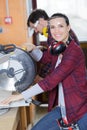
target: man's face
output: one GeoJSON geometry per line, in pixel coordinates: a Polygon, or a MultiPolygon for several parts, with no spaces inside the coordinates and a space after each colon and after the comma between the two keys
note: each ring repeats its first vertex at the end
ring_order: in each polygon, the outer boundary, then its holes
{"type": "Polygon", "coordinates": [[[44,18],[43,20],[42,18],[38,20],[34,23],[30,22],[30,28],[34,30],[36,32],[34,33],[38,33],[42,34],[44,26],[43,24],[44,20],[44,18]]]}

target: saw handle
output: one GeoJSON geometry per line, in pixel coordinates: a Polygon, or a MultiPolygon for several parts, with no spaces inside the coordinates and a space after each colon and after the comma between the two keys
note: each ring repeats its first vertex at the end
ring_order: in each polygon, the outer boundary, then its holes
{"type": "Polygon", "coordinates": [[[2,52],[2,51],[6,54],[7,54],[14,51],[16,47],[14,44],[10,44],[6,45],[0,45],[0,52],[2,52]]]}

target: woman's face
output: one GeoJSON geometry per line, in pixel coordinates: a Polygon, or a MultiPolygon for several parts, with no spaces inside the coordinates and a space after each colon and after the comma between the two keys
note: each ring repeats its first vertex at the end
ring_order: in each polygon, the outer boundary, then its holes
{"type": "Polygon", "coordinates": [[[67,25],[65,19],[64,18],[58,17],[59,18],[54,18],[49,21],[51,34],[53,38],[57,41],[59,41],[66,42],[68,39],[69,35],[70,25],[67,25]]]}

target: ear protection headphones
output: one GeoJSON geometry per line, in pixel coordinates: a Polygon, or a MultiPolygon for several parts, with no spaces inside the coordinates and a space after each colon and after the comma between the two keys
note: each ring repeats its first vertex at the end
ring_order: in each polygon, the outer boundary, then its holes
{"type": "MultiPolygon", "coordinates": [[[[65,51],[66,47],[66,45],[62,42],[56,42],[56,41],[51,45],[49,46],[49,50],[52,55],[58,55],[63,52],[65,51]]],[[[67,42],[65,43],[68,45],[69,45],[72,39],[73,38],[69,37],[67,42]]]]}
{"type": "Polygon", "coordinates": [[[44,27],[42,31],[42,34],[46,37],[48,37],[48,28],[46,27],[44,27]]]}

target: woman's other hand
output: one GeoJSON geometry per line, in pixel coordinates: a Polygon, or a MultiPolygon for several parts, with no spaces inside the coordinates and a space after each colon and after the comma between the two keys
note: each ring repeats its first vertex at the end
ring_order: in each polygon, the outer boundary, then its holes
{"type": "Polygon", "coordinates": [[[14,94],[16,95],[12,95],[0,102],[1,105],[6,105],[12,102],[22,100],[23,98],[22,94],[14,94]]]}

